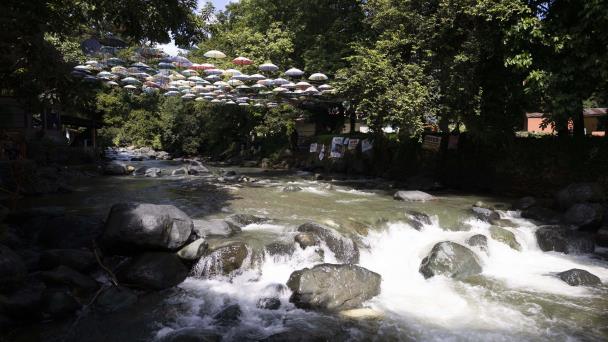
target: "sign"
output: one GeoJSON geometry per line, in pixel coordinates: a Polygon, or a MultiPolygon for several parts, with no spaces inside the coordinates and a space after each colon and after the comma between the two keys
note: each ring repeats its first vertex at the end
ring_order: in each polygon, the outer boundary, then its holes
{"type": "Polygon", "coordinates": [[[426,135],[423,142],[422,147],[423,149],[433,151],[438,151],[440,150],[441,142],[442,138],[439,136],[430,135],[426,135]]]}
{"type": "Polygon", "coordinates": [[[313,153],[317,152],[318,148],[318,144],[317,143],[313,143],[311,144],[310,145],[309,152],[312,153],[313,153]]]}
{"type": "Polygon", "coordinates": [[[344,151],[344,144],[343,146],[344,138],[342,137],[333,137],[331,147],[330,157],[333,158],[342,158],[344,151]]]}
{"type": "Polygon", "coordinates": [[[366,152],[373,149],[373,143],[368,140],[369,139],[363,139],[361,143],[362,148],[362,152],[366,152]]]}
{"type": "Polygon", "coordinates": [[[350,139],[348,143],[348,150],[355,150],[357,147],[359,143],[359,139],[350,139]]]}
{"type": "Polygon", "coordinates": [[[325,156],[325,145],[321,145],[321,149],[318,157],[320,159],[318,160],[323,160],[325,156]]]}

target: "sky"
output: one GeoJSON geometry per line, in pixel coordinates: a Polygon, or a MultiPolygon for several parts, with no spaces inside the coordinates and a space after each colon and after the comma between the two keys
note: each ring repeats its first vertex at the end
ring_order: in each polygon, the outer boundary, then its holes
{"type": "MultiPolygon", "coordinates": [[[[177,54],[180,50],[180,49],[176,47],[174,42],[173,41],[167,44],[158,45],[165,52],[170,55],[177,55],[177,54]]],[[[231,2],[235,2],[235,0],[211,0],[217,11],[218,10],[223,10],[227,4],[231,2]]],[[[198,7],[200,8],[209,0],[198,0],[198,7]]]]}

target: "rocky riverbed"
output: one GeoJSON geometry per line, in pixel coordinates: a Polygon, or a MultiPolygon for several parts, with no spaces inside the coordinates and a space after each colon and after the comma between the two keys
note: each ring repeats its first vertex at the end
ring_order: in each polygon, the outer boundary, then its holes
{"type": "Polygon", "coordinates": [[[608,264],[606,257],[608,217],[604,191],[594,184],[572,184],[550,199],[528,198],[512,199],[401,189],[379,179],[349,179],[283,171],[212,167],[198,159],[162,160],[155,151],[116,151],[104,169],[106,176],[90,177],[73,183],[71,192],[24,198],[13,210],[1,209],[2,237],[0,244],[0,324],[8,339],[56,341],[232,341],[255,340],[271,341],[444,340],[603,340],[608,338],[608,264]]]}

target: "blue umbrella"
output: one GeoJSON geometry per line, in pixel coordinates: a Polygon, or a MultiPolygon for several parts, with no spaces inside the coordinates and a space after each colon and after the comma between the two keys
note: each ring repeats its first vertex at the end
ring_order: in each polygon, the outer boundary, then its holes
{"type": "Polygon", "coordinates": [[[161,62],[158,65],[159,69],[174,69],[176,68],[174,64],[173,63],[161,62]]]}

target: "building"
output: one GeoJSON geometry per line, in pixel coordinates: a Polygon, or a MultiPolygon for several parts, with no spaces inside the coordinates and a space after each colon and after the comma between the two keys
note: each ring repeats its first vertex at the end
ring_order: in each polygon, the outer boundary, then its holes
{"type": "MultiPolygon", "coordinates": [[[[608,122],[608,108],[588,108],[583,111],[584,119],[584,124],[586,135],[604,136],[605,134],[608,122]]],[[[545,128],[541,127],[545,114],[538,112],[533,112],[531,113],[526,113],[526,118],[524,126],[524,130],[531,133],[546,133],[551,134],[555,132],[554,128],[550,125],[545,128]]],[[[571,122],[569,126],[570,130],[572,127],[571,122]]]]}

